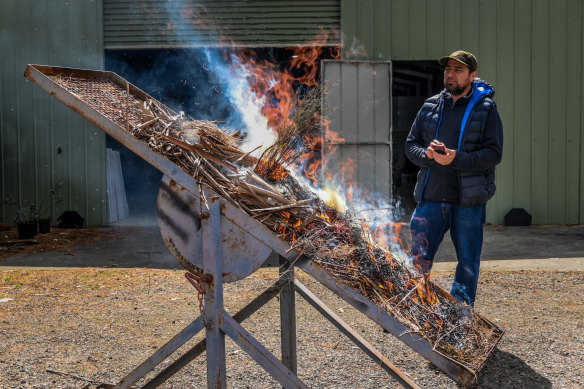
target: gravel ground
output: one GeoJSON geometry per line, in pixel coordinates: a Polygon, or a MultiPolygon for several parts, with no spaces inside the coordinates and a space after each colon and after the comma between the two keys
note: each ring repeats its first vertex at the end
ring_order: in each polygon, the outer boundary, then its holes
{"type": "MultiPolygon", "coordinates": [[[[88,268],[57,270],[0,270],[0,289],[0,375],[0,388],[82,388],[92,381],[115,383],[198,316],[195,291],[178,270],[88,268]]],[[[486,317],[505,329],[506,333],[480,375],[478,388],[584,388],[584,371],[583,296],[584,272],[482,272],[476,308],[486,317]]],[[[400,386],[302,299],[297,297],[298,369],[300,378],[312,388],[396,388],[400,386]]],[[[430,367],[427,361],[306,275],[299,272],[298,278],[345,320],[419,385],[426,388],[457,388],[456,383],[443,373],[430,367]]],[[[229,388],[280,388],[278,384],[231,341],[227,340],[227,373],[229,388]]],[[[233,313],[275,281],[277,269],[262,269],[245,279],[225,286],[226,310],[233,313]]],[[[272,352],[279,357],[279,303],[274,299],[242,324],[272,352]]],[[[164,384],[164,388],[206,388],[205,357],[201,356],[164,384]]],[[[439,272],[435,277],[438,283],[449,287],[453,274],[439,272]]],[[[181,354],[199,340],[199,336],[180,349],[181,354]]]]}

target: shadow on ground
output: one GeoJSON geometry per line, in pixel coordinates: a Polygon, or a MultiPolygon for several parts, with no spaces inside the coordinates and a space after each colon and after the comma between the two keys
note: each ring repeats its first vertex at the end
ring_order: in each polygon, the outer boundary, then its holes
{"type": "Polygon", "coordinates": [[[510,353],[496,349],[489,359],[487,364],[480,374],[476,388],[489,388],[498,389],[502,388],[515,389],[533,389],[531,388],[545,389],[552,388],[551,382],[533,369],[521,359],[510,353]]]}
{"type": "Polygon", "coordinates": [[[31,244],[13,255],[3,257],[0,261],[0,266],[60,267],[114,267],[127,268],[136,267],[166,269],[182,268],[171,254],[162,239],[157,225],[125,225],[121,224],[98,228],[84,229],[77,231],[68,231],[61,237],[62,231],[54,228],[50,236],[37,236],[36,240],[59,239],[70,239],[72,243],[65,247],[47,248],[47,244],[43,243],[35,245],[31,244]]]}
{"type": "MultiPolygon", "coordinates": [[[[517,227],[487,225],[484,230],[484,240],[481,260],[522,259],[571,258],[584,257],[584,225],[562,226],[555,226],[547,225],[541,226],[517,227]]],[[[436,262],[456,261],[456,254],[448,232],[446,233],[443,242],[440,246],[435,258],[436,262]]]]}
{"type": "MultiPolygon", "coordinates": [[[[138,267],[169,269],[177,269],[182,268],[169,251],[161,237],[156,219],[143,220],[130,218],[106,227],[92,228],[89,233],[81,230],[78,235],[82,235],[66,249],[45,250],[39,253],[35,246],[21,245],[20,252],[2,243],[2,250],[13,250],[13,253],[4,253],[0,259],[0,266],[65,267],[138,267]]],[[[584,257],[584,226],[542,226],[520,227],[486,226],[482,260],[557,258],[567,258],[584,257]]],[[[448,233],[436,255],[436,262],[456,261],[456,255],[448,233]]],[[[63,239],[68,237],[54,228],[50,238],[63,239]]],[[[277,266],[277,258],[274,256],[266,262],[269,266],[277,266]]],[[[404,227],[404,239],[409,234],[404,227]]],[[[66,234],[75,234],[70,231],[66,234]]]]}

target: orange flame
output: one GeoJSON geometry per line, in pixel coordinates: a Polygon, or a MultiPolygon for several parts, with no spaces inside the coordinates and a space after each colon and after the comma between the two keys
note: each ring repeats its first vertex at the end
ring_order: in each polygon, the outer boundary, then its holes
{"type": "MultiPolygon", "coordinates": [[[[243,64],[250,89],[262,103],[261,112],[266,117],[268,126],[277,132],[281,129],[289,128],[295,124],[291,121],[298,97],[298,89],[300,85],[310,88],[318,85],[320,69],[320,61],[323,56],[338,58],[340,54],[340,47],[330,48],[325,54],[325,46],[328,41],[328,34],[323,30],[314,42],[307,46],[303,46],[292,49],[291,58],[288,68],[282,70],[279,65],[258,58],[257,53],[249,49],[240,50],[237,54],[241,63],[243,64]]],[[[309,134],[303,141],[303,145],[308,151],[299,157],[296,162],[298,166],[302,166],[303,173],[311,180],[312,184],[316,186],[320,170],[320,155],[323,139],[338,139],[338,137],[329,130],[329,123],[319,116],[314,118],[316,123],[321,123],[324,130],[324,137],[319,133],[309,134]]],[[[273,174],[271,178],[277,181],[285,177],[284,172],[280,171],[273,174]]],[[[266,167],[270,172],[277,167],[266,167]]]]}
{"type": "Polygon", "coordinates": [[[324,213],[321,213],[319,216],[323,219],[330,225],[332,225],[333,224],[329,217],[329,216],[324,213]]]}

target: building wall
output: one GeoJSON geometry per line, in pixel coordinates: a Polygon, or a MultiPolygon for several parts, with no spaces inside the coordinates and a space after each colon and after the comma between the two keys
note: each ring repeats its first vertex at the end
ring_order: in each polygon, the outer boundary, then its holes
{"type": "MultiPolygon", "coordinates": [[[[23,74],[28,63],[97,69],[103,69],[103,41],[102,0],[59,1],[3,0],[0,4],[0,46],[2,54],[0,58],[0,155],[1,166],[0,198],[4,199],[8,196],[24,201],[39,202],[52,187],[63,181],[62,197],[64,202],[51,208],[53,221],[65,210],[75,210],[84,217],[87,225],[107,225],[105,170],[105,133],[24,78],[23,74]]],[[[2,206],[1,217],[4,222],[11,222],[15,212],[12,208],[2,206]]]]}
{"type": "Polygon", "coordinates": [[[502,223],[505,215],[512,208],[524,208],[532,215],[534,224],[584,224],[584,161],[581,155],[584,127],[581,113],[584,107],[582,92],[584,88],[583,65],[583,2],[579,0],[437,0],[341,0],[341,27],[343,32],[344,58],[359,57],[373,59],[412,60],[434,60],[459,48],[473,52],[479,60],[479,77],[491,82],[496,88],[495,98],[503,121],[505,139],[503,160],[497,169],[497,193],[487,206],[487,222],[502,223]]]}

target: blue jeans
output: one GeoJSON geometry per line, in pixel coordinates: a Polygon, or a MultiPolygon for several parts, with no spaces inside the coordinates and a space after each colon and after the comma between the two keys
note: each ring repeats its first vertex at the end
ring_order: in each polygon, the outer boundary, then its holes
{"type": "Polygon", "coordinates": [[[445,234],[449,230],[457,254],[458,262],[450,294],[470,306],[474,305],[479,275],[480,261],[483,239],[483,226],[485,222],[486,206],[462,207],[458,205],[445,203],[422,201],[415,209],[410,222],[412,241],[410,252],[413,258],[414,263],[423,273],[429,273],[432,266],[435,254],[445,234]]]}

